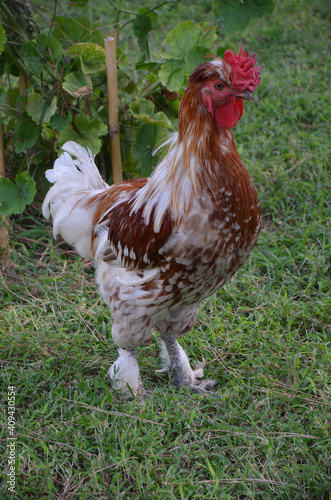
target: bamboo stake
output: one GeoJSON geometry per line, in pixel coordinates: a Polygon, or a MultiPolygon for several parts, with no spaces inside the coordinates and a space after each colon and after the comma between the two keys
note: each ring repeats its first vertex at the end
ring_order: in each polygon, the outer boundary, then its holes
{"type": "Polygon", "coordinates": [[[112,164],[113,182],[115,183],[122,182],[123,179],[121,163],[120,141],[119,134],[119,122],[118,99],[117,71],[116,56],[116,30],[112,30],[109,34],[110,36],[105,39],[106,70],[107,76],[108,98],[109,130],[111,145],[111,154],[112,164]]]}
{"type": "MultiPolygon", "coordinates": [[[[8,229],[7,220],[2,216],[0,216],[0,250],[5,250],[7,245],[8,239],[8,229]]],[[[5,176],[5,166],[4,151],[3,130],[3,126],[0,122],[0,178],[5,176]]]]}

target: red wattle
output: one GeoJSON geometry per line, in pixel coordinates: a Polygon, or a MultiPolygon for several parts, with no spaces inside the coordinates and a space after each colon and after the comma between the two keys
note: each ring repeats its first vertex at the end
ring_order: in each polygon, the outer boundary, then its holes
{"type": "Polygon", "coordinates": [[[238,122],[243,114],[244,104],[242,99],[238,99],[232,98],[230,102],[223,104],[217,108],[215,112],[214,117],[221,128],[226,129],[234,127],[238,122]]]}

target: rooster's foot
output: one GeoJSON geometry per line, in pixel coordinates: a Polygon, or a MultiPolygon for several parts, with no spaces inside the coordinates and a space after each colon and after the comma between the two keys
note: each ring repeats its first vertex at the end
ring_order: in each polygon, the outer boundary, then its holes
{"type": "Polygon", "coordinates": [[[160,373],[172,371],[172,384],[178,389],[185,387],[190,389],[193,393],[204,394],[209,394],[216,397],[222,397],[207,390],[215,387],[216,381],[207,379],[201,380],[203,376],[203,369],[204,363],[199,363],[195,370],[192,370],[186,354],[175,338],[166,336],[162,337],[164,345],[162,345],[161,357],[163,361],[164,365],[163,369],[156,371],[160,373]]]}
{"type": "Polygon", "coordinates": [[[178,389],[182,388],[188,388],[192,392],[196,394],[207,394],[211,395],[215,397],[222,397],[210,391],[207,389],[211,389],[216,385],[216,381],[211,379],[207,379],[199,380],[196,377],[193,381],[187,378],[186,374],[184,374],[180,367],[174,365],[172,372],[172,382],[174,386],[178,389]]]}
{"type": "Polygon", "coordinates": [[[139,395],[143,390],[143,385],[140,376],[140,371],[135,350],[118,349],[119,357],[111,367],[108,372],[108,375],[113,382],[113,388],[120,391],[128,396],[132,395],[139,395]]]}

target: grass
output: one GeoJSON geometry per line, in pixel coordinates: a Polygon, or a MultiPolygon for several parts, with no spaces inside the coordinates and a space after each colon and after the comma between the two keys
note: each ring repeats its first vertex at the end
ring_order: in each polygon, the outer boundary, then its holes
{"type": "MultiPolygon", "coordinates": [[[[149,399],[128,401],[111,389],[105,373],[117,355],[110,337],[111,315],[99,297],[90,263],[80,261],[65,244],[53,242],[49,228],[39,216],[24,216],[13,224],[10,259],[2,267],[0,278],[2,397],[0,448],[5,451],[8,437],[6,392],[9,385],[16,386],[17,492],[12,498],[65,499],[239,499],[331,499],[330,301],[330,206],[328,153],[329,89],[327,74],[330,63],[327,10],[323,1],[308,2],[283,0],[269,21],[255,23],[241,38],[265,65],[257,106],[247,109],[235,132],[238,149],[258,189],[264,214],[264,226],[257,247],[246,264],[225,287],[203,304],[195,329],[181,341],[192,360],[207,359],[206,375],[217,379],[221,400],[174,391],[167,378],[154,374],[159,365],[157,336],[153,343],[138,353],[145,387],[154,390],[149,399]]],[[[2,456],[1,473],[7,469],[8,450],[2,456]]],[[[0,498],[8,498],[4,475],[0,498]]]]}

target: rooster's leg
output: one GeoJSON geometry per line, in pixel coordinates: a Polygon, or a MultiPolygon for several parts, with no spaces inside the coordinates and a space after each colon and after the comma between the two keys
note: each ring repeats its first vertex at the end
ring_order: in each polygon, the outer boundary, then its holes
{"type": "Polygon", "coordinates": [[[124,393],[129,394],[130,392],[128,385],[133,393],[138,394],[142,391],[143,386],[141,381],[139,367],[135,350],[118,349],[119,357],[111,367],[108,372],[108,376],[112,379],[114,389],[120,390],[124,393]]]}
{"type": "MultiPolygon", "coordinates": [[[[201,381],[197,380],[203,376],[203,372],[202,367],[196,370],[192,370],[187,357],[184,351],[175,338],[168,336],[162,336],[162,339],[165,345],[169,359],[167,360],[163,352],[163,359],[172,371],[172,382],[178,390],[182,386],[190,388],[194,393],[209,393],[206,389],[214,386],[216,382],[213,380],[205,380],[201,381]]],[[[166,371],[167,367],[166,367],[159,372],[166,371]]]]}

